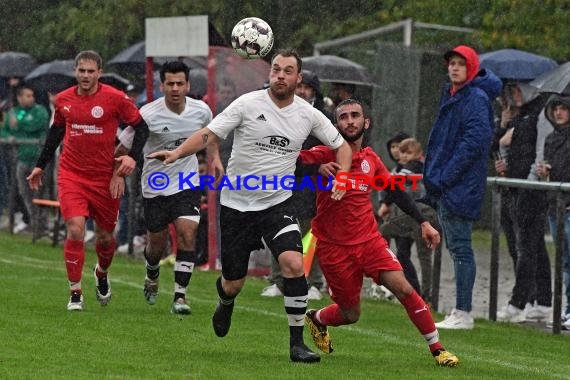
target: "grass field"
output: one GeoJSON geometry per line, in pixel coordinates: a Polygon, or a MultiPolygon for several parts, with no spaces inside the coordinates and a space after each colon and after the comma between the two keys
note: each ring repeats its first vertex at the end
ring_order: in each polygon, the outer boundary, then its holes
{"type": "MultiPolygon", "coordinates": [[[[440,331],[441,339],[446,348],[459,356],[461,361],[457,368],[441,368],[436,366],[423,339],[408,320],[401,305],[381,301],[365,300],[362,307],[363,315],[358,324],[331,329],[335,352],[329,355],[323,354],[321,364],[307,365],[290,363],[288,355],[288,329],[281,299],[258,296],[266,283],[263,279],[250,278],[237,301],[230,333],[222,339],[215,336],[211,327],[211,316],[216,303],[215,282],[217,274],[212,272],[197,272],[192,279],[189,298],[193,309],[193,315],[182,318],[169,313],[173,284],[171,268],[162,268],[159,302],[153,306],[146,305],[142,294],[143,262],[116,256],[110,276],[114,296],[109,306],[103,308],[95,301],[94,282],[90,269],[95,261],[95,253],[88,249],[84,274],[85,311],[72,313],[66,310],[68,293],[61,247],[52,248],[45,239],[32,245],[31,238],[0,233],[0,379],[271,379],[570,379],[570,338],[528,328],[478,320],[473,331],[440,331]]],[[[328,304],[328,299],[309,304],[312,308],[328,304]]],[[[306,343],[314,347],[306,330],[306,343]]]]}

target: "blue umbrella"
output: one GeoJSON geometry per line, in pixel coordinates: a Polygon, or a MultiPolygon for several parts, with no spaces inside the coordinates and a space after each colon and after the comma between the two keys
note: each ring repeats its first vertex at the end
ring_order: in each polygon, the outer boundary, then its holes
{"type": "Polygon", "coordinates": [[[503,49],[486,53],[479,55],[481,68],[489,69],[499,77],[506,80],[509,79],[513,80],[526,81],[534,79],[542,74],[551,70],[559,65],[553,59],[524,51],[513,49],[503,49]]]}

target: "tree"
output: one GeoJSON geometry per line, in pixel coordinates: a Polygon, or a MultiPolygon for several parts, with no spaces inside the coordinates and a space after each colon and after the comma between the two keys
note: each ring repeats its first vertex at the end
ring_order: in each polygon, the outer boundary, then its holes
{"type": "MultiPolygon", "coordinates": [[[[149,0],[29,0],[25,1],[7,0],[0,8],[0,50],[16,50],[30,53],[40,61],[73,58],[78,51],[89,48],[100,52],[106,60],[133,43],[144,39],[144,21],[146,17],[163,17],[187,15],[207,15],[219,32],[228,40],[231,30],[237,21],[248,16],[261,17],[272,25],[276,38],[276,47],[296,46],[302,55],[311,55],[314,43],[373,29],[407,18],[427,23],[469,27],[479,31],[470,37],[457,36],[475,44],[482,50],[494,50],[507,47],[522,49],[551,57],[560,61],[567,60],[570,55],[570,47],[567,43],[570,31],[570,3],[566,0],[492,0],[443,2],[439,0],[408,1],[404,0],[356,0],[348,2],[289,0],[196,0],[189,2],[170,0],[153,1],[149,0]]],[[[448,35],[427,32],[419,35],[415,42],[435,46],[451,43],[448,35]]]]}

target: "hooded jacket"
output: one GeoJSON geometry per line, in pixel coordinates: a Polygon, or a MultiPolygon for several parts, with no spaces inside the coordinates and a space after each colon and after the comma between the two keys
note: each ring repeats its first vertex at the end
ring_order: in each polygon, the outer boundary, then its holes
{"type": "MultiPolygon", "coordinates": [[[[502,87],[500,79],[489,70],[482,70],[473,76],[472,71],[478,69],[479,61],[476,53],[470,47],[460,46],[452,51],[461,55],[467,60],[467,82],[452,95],[451,84],[446,84],[440,100],[438,116],[431,130],[427,146],[424,173],[424,182],[426,189],[426,202],[435,207],[441,202],[451,212],[469,220],[476,220],[480,218],[481,206],[485,194],[488,157],[493,133],[493,113],[490,100],[498,96],[502,87]]],[[[449,51],[445,56],[452,56],[449,51]]]]}
{"type": "Polygon", "coordinates": [[[391,145],[394,143],[399,143],[405,139],[412,137],[408,134],[404,132],[398,132],[398,133],[389,139],[386,144],[387,151],[391,160],[395,162],[398,167],[399,167],[398,161],[396,159],[392,154],[391,149],[391,145]]]}
{"type": "MultiPolygon", "coordinates": [[[[561,182],[570,182],[570,124],[560,125],[556,124],[553,114],[554,107],[561,104],[570,108],[570,97],[564,97],[556,94],[551,96],[547,102],[545,108],[545,115],[547,119],[554,127],[554,131],[546,137],[544,152],[544,159],[551,165],[550,176],[550,181],[561,182]]],[[[556,192],[548,192],[549,211],[552,213],[556,211],[556,192]]],[[[563,193],[564,200],[566,207],[570,205],[570,193],[563,193]]]]}

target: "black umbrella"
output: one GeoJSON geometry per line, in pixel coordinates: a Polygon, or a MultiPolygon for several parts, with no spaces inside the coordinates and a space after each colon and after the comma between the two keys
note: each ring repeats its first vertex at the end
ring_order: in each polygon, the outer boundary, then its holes
{"type": "MultiPolygon", "coordinates": [[[[141,41],[127,48],[116,55],[107,62],[107,68],[126,73],[126,72],[138,75],[145,74],[146,60],[145,42],[141,41]]],[[[207,64],[207,57],[185,57],[182,59],[191,69],[198,68],[206,68],[207,64]]],[[[179,59],[176,57],[154,57],[154,69],[158,70],[165,62],[179,59]]]]}
{"type": "Polygon", "coordinates": [[[19,52],[14,52],[10,51],[0,53],[0,76],[7,77],[24,77],[34,69],[37,65],[34,58],[28,54],[19,52]]]}
{"type": "Polygon", "coordinates": [[[24,79],[25,82],[37,91],[47,91],[52,93],[56,93],[77,83],[76,82],[74,71],[74,60],[55,60],[43,64],[39,66],[27,75],[24,79]]]}
{"type": "Polygon", "coordinates": [[[316,73],[320,81],[326,82],[347,83],[351,84],[371,86],[375,85],[375,80],[365,67],[348,59],[332,55],[319,55],[319,56],[302,57],[303,69],[307,69],[316,73]]]}
{"type": "Polygon", "coordinates": [[[548,92],[557,93],[565,95],[570,95],[570,62],[566,62],[552,70],[543,74],[528,84],[538,88],[539,92],[548,92]]]}
{"type": "Polygon", "coordinates": [[[532,80],[540,75],[553,69],[559,65],[553,59],[524,51],[513,49],[503,49],[486,53],[480,55],[480,63],[482,68],[489,69],[501,79],[522,80],[532,80]]]}
{"type": "Polygon", "coordinates": [[[132,83],[127,79],[118,74],[114,73],[105,73],[103,74],[102,74],[99,80],[101,82],[112,86],[122,91],[127,91],[127,87],[132,83]]]}

